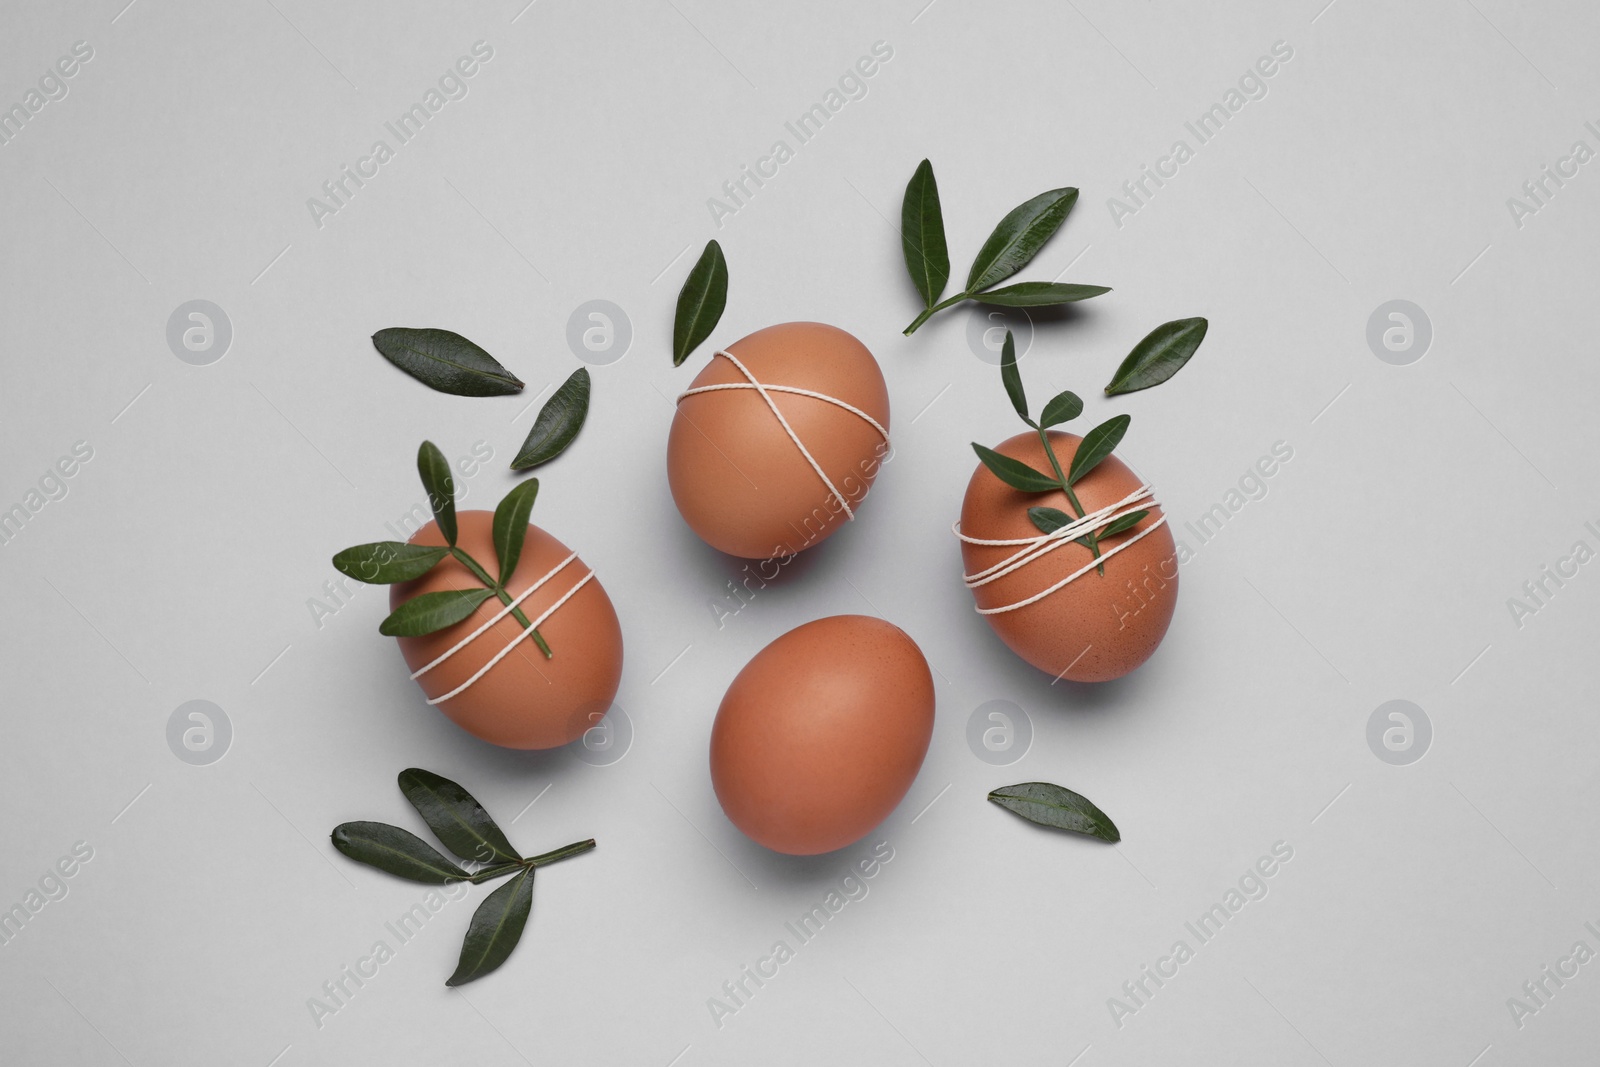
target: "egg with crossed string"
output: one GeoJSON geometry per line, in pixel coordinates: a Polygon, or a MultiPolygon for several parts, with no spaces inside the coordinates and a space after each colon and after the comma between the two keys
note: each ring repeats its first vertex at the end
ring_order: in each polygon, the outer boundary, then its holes
{"type": "Polygon", "coordinates": [[[686,523],[709,545],[731,555],[753,559],[787,557],[822,542],[855,518],[889,452],[889,396],[880,368],[867,348],[845,330],[817,322],[790,322],[759,330],[715,353],[679,399],[668,439],[667,464],[671,494],[686,523]]]}
{"type": "MultiPolygon", "coordinates": [[[[968,483],[958,527],[966,580],[979,612],[1005,644],[1030,664],[1058,678],[1083,682],[1108,681],[1128,674],[1149,659],[1169,629],[1178,593],[1178,556],[1169,526],[1148,485],[1116,456],[1107,456],[1072,486],[1086,517],[1053,536],[1044,534],[1029,517],[1029,507],[1052,507],[1076,519],[1080,514],[1061,490],[1033,494],[1011,487],[980,463],[968,483]],[[1077,539],[1091,529],[1098,535],[1099,560],[1077,539]],[[1138,521],[1115,533],[1119,518],[1146,511],[1138,521]]],[[[1036,432],[1024,432],[996,446],[996,451],[1042,472],[1053,469],[1036,432]]],[[[1048,433],[1061,466],[1068,470],[1081,440],[1077,435],[1052,430],[1048,433]]]]}
{"type": "MultiPolygon", "coordinates": [[[[537,526],[530,524],[515,568],[504,584],[508,593],[551,650],[548,658],[503,602],[490,596],[462,622],[423,636],[397,638],[401,653],[429,702],[469,733],[493,744],[516,749],[549,749],[570,743],[598,724],[612,705],[622,676],[623,644],[618,617],[606,592],[577,553],[537,526]]],[[[447,557],[418,579],[391,586],[391,609],[421,594],[459,589],[483,589],[483,583],[453,557],[447,557]]],[[[491,511],[464,511],[457,514],[459,547],[490,571],[498,573],[491,511]]],[[[428,522],[409,539],[411,544],[437,546],[447,544],[435,522],[428,522]]]]}

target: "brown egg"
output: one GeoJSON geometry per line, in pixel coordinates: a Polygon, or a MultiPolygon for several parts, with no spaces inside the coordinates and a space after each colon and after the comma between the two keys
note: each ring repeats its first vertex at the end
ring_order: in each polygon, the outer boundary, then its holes
{"type": "Polygon", "coordinates": [[[839,849],[860,839],[887,817],[904,797],[919,770],[931,738],[936,700],[929,668],[917,645],[902,630],[878,618],[845,614],[813,621],[780,636],[750,660],[730,685],[718,711],[711,737],[710,762],[713,787],[728,818],[754,841],[783,854],[810,855],[839,849]]]}
{"type": "MultiPolygon", "coordinates": [[[[619,686],[623,657],[622,635],[614,607],[597,578],[591,578],[537,627],[553,654],[548,660],[530,637],[519,639],[523,628],[510,613],[416,679],[425,694],[446,715],[477,738],[512,749],[546,749],[568,744],[597,723],[608,712],[619,686]],[[510,644],[512,650],[455,696],[439,700],[468,681],[510,644]]],[[[500,599],[491,596],[464,621],[426,636],[396,638],[405,660],[414,673],[444,655],[504,608],[500,599]]],[[[567,559],[572,550],[538,527],[530,524],[518,563],[505,587],[515,598],[567,559]]],[[[478,589],[484,586],[462,563],[448,557],[419,579],[391,586],[391,609],[422,593],[456,589],[478,589]]],[[[493,542],[491,511],[458,512],[458,545],[492,575],[499,571],[493,542]]],[[[574,558],[519,605],[532,623],[591,572],[581,559],[574,558]]],[[[410,538],[412,544],[441,545],[447,543],[431,521],[410,538]]]]}
{"type": "MultiPolygon", "coordinates": [[[[1165,635],[1173,614],[1178,590],[1178,559],[1169,525],[1162,525],[1104,561],[1104,577],[1094,568],[1027,607],[983,616],[1003,641],[1027,662],[1052,675],[1074,681],[1105,681],[1123,676],[1147,661],[1165,635]]],[[[1010,487],[980,464],[968,484],[961,513],[961,534],[989,541],[1039,537],[1040,533],[1027,515],[1031,506],[1046,506],[1076,515],[1064,492],[1029,494],[1010,487]]],[[[990,609],[1020,602],[1046,590],[1093,560],[1087,547],[1070,542],[985,585],[972,588],[978,609],[990,609]]],[[[1138,489],[1142,480],[1113,454],[1072,487],[1087,513],[1112,505],[1138,489]]],[[[1052,469],[1036,433],[1026,432],[1001,443],[995,450],[1045,473],[1052,469]]],[[[968,576],[983,574],[1024,547],[979,545],[962,542],[962,557],[968,576]]],[[[1130,530],[1100,540],[1102,555],[1158,524],[1163,512],[1149,500],[1138,505],[1150,513],[1130,530]]],[[[1068,470],[1081,438],[1069,433],[1049,432],[1062,469],[1068,470]]]]}
{"type": "Polygon", "coordinates": [[[669,437],[667,459],[670,490],[685,521],[708,544],[732,555],[759,560],[797,553],[830,537],[861,506],[888,451],[889,402],[884,379],[871,353],[848,332],[821,323],[793,322],[761,329],[726,348],[767,389],[765,398],[727,355],[715,354],[678,402],[669,437]],[[852,406],[855,412],[828,401],[771,387],[808,390],[852,406]],[[768,398],[788,423],[788,431],[769,405],[768,398]],[[693,391],[715,386],[736,386],[698,393],[693,391]]]}

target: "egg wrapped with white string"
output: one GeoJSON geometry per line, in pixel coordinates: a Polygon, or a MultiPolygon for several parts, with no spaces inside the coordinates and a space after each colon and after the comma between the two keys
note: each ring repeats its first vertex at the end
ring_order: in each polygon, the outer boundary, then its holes
{"type": "Polygon", "coordinates": [[[593,571],[572,550],[528,520],[540,486],[537,478],[515,484],[493,511],[456,511],[453,469],[437,445],[425,440],[418,449],[417,466],[434,517],[405,542],[381,541],[356,545],[334,554],[332,566],[353,581],[390,586],[390,611],[378,631],[394,638],[428,702],[473,735],[497,745],[521,749],[548,749],[575,741],[607,715],[620,683],[623,656],[622,637],[616,612],[593,571]]]}
{"type": "MultiPolygon", "coordinates": [[[[1150,487],[1116,456],[1107,455],[1072,485],[1081,513],[1063,491],[1026,492],[1007,484],[981,462],[969,480],[957,529],[969,587],[978,611],[998,636],[1022,659],[1057,678],[1083,682],[1107,681],[1126,675],[1149,659],[1169,629],[1178,593],[1178,557],[1171,531],[1150,487]],[[1029,508],[1051,508],[1074,522],[1047,534],[1030,517],[1029,508]],[[1091,532],[1095,535],[1099,556],[1078,540],[1091,532]]],[[[1054,469],[1037,432],[1024,432],[1001,443],[993,451],[1042,473],[1054,469]]],[[[1048,431],[1058,463],[1069,471],[1083,439],[1071,433],[1048,431]]]]}
{"type": "MultiPolygon", "coordinates": [[[[576,552],[536,525],[529,525],[513,570],[502,582],[516,610],[490,595],[464,620],[426,635],[396,637],[405,661],[430,703],[472,735],[497,745],[520,749],[549,749],[570,743],[598,724],[610,708],[620,684],[623,656],[622,635],[617,615],[605,590],[576,552]]],[[[423,595],[454,590],[483,590],[483,582],[454,556],[444,559],[417,580],[391,585],[391,608],[423,595]]],[[[498,566],[491,511],[465,511],[458,514],[457,547],[492,571],[498,566]]],[[[428,522],[409,540],[412,546],[442,546],[447,543],[436,522],[428,522]]]]}
{"type": "Polygon", "coordinates": [[[881,370],[869,350],[847,331],[822,323],[793,321],[759,330],[717,352],[678,399],[667,448],[668,479],[673,498],[686,523],[711,546],[734,556],[756,559],[790,556],[824,541],[857,516],[883,462],[889,457],[889,399],[881,370]]]}

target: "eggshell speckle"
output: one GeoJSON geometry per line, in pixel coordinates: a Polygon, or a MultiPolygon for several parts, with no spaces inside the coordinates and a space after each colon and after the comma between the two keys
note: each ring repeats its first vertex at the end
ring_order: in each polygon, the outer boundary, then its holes
{"type": "Polygon", "coordinates": [[[729,686],[711,731],[710,762],[713,786],[726,815],[751,839],[775,851],[803,856],[833,851],[859,840],[889,815],[907,793],[926,755],[933,727],[935,699],[931,674],[920,649],[902,630],[880,619],[846,614],[813,621],[780,636],[750,660],[729,686]]]}
{"type": "MultiPolygon", "coordinates": [[[[1162,526],[1106,561],[1104,577],[1093,569],[1033,605],[983,617],[1010,648],[1034,667],[1072,681],[1106,681],[1128,674],[1151,656],[1169,628],[1178,593],[1178,561],[1170,526],[1162,526]]],[[[1025,493],[1008,486],[980,464],[971,477],[961,511],[962,533],[991,541],[1039,536],[1027,513],[1029,507],[1044,506],[1075,514],[1064,493],[1025,493]]],[[[979,609],[1011,604],[1037,594],[1093,559],[1087,547],[1069,543],[972,592],[979,609]]],[[[1106,458],[1073,487],[1086,512],[1111,505],[1139,488],[1142,480],[1115,455],[1106,458]]],[[[1029,431],[1004,441],[995,450],[1044,472],[1051,469],[1038,435],[1029,431]]],[[[979,573],[1013,554],[1018,546],[986,546],[962,543],[963,561],[968,574],[979,573]]],[[[1162,512],[1157,504],[1144,504],[1151,513],[1129,531],[1101,540],[1102,553],[1158,522],[1162,512]]],[[[1067,432],[1049,432],[1062,469],[1068,469],[1081,439],[1067,432]]]]}
{"type": "MultiPolygon", "coordinates": [[[[530,637],[521,640],[516,648],[467,689],[436,707],[468,732],[493,744],[519,749],[547,749],[570,743],[599,721],[610,708],[619,686],[623,659],[622,633],[612,604],[596,576],[538,627],[554,655],[547,659],[530,637]]],[[[455,689],[522,633],[522,627],[509,613],[467,646],[416,680],[430,700],[455,689]]],[[[490,597],[463,622],[426,636],[396,638],[408,667],[414,672],[447,651],[504,607],[498,598],[490,597]]],[[[518,563],[506,586],[513,597],[532,585],[572,553],[569,548],[537,526],[530,525],[518,563]]],[[[412,597],[429,592],[483,587],[481,582],[456,560],[448,557],[421,578],[391,587],[391,610],[412,597]]],[[[490,511],[458,512],[458,545],[492,575],[498,572],[490,511]]],[[[589,571],[578,557],[520,605],[529,620],[535,620],[589,571]]],[[[432,521],[411,537],[412,544],[441,545],[447,543],[432,521]]]]}
{"type": "MultiPolygon", "coordinates": [[[[843,504],[858,512],[888,450],[882,436],[860,416],[821,399],[779,391],[768,394],[845,501],[830,492],[758,392],[752,389],[731,389],[682,397],[671,427],[667,453],[668,480],[676,505],[689,526],[712,547],[742,558],[763,559],[792,554],[823,541],[848,521],[843,504]]],[[[870,352],[848,332],[822,323],[796,322],[766,327],[726,347],[761,383],[806,389],[850,403],[889,429],[889,401],[882,373],[870,352]]],[[[691,388],[748,382],[735,365],[715,355],[691,383],[691,388]]]]}

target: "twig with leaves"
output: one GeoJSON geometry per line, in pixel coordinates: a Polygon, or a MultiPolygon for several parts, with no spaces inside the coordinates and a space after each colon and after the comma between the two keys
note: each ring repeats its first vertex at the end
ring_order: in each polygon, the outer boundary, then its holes
{"type": "Polygon", "coordinates": [[[903,332],[909,336],[938,311],[968,300],[991,305],[1022,308],[1066,305],[1110,292],[1105,286],[1051,282],[1021,282],[999,288],[995,287],[1028,264],[1065,221],[1077,201],[1079,190],[1069,187],[1053,189],[1029,199],[1009,212],[994,229],[973,260],[964,291],[940,301],[951,274],[939,193],[930,161],[922,160],[905,190],[902,208],[902,245],[906,266],[926,307],[903,332]]]}
{"type": "MultiPolygon", "coordinates": [[[[1029,519],[1046,535],[1085,517],[1087,513],[1072,487],[1109,456],[1124,437],[1132,418],[1124,413],[1099,424],[1084,434],[1065,471],[1057,456],[1048,430],[1077,418],[1083,411],[1083,400],[1069,389],[1056,395],[1044,407],[1037,421],[1031,417],[1017,364],[1013,334],[1007,330],[1002,347],[1001,374],[1004,388],[1019,418],[1036,432],[1053,473],[1048,474],[973,441],[972,446],[983,465],[1008,485],[1027,493],[1063,492],[1075,514],[1070,516],[1057,508],[1038,506],[1028,508],[1029,519]]],[[[1165,323],[1140,342],[1128,356],[1104,391],[1109,395],[1147,388],[1171,377],[1191,357],[1205,336],[1205,319],[1188,319],[1165,323]]],[[[1097,530],[1091,529],[1073,540],[1089,549],[1094,558],[1100,559],[1099,540],[1131,529],[1149,513],[1140,509],[1115,519],[1097,530]]],[[[1096,571],[1104,577],[1103,562],[1096,571]]]]}
{"type": "Polygon", "coordinates": [[[457,783],[426,770],[411,767],[397,776],[401,791],[437,837],[455,856],[476,866],[472,871],[457,865],[410,831],[384,823],[364,821],[342,823],[331,832],[332,843],[345,856],[404,879],[434,886],[462,882],[476,884],[511,875],[511,880],[486,896],[472,917],[455,972],[447,979],[446,986],[459,986],[500,968],[518,943],[531,911],[533,880],[537,869],[596,848],[592,838],[530,857],[521,857],[482,805],[457,783]]]}
{"type": "Polygon", "coordinates": [[[334,555],[332,565],[347,577],[369,584],[391,584],[418,579],[447,557],[460,562],[484,587],[479,589],[457,589],[420,594],[404,602],[380,623],[379,632],[387,636],[416,637],[442,630],[467,618],[491,595],[500,599],[548,659],[554,656],[548,644],[523,613],[505,586],[519,562],[539,484],[537,477],[520,483],[507,493],[496,508],[492,527],[495,550],[499,564],[496,578],[458,544],[453,479],[448,461],[432,441],[424,441],[418,451],[418,468],[437,526],[447,542],[446,546],[430,546],[394,541],[383,541],[353,546],[334,555]]]}

